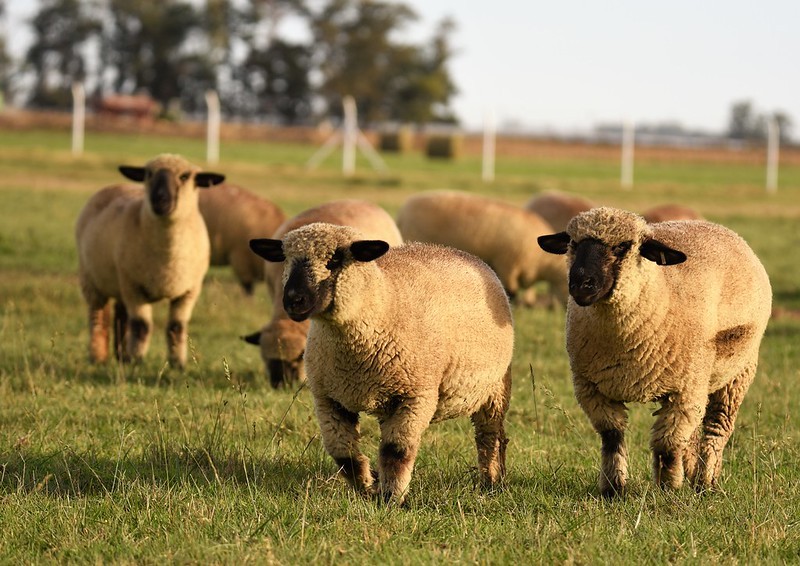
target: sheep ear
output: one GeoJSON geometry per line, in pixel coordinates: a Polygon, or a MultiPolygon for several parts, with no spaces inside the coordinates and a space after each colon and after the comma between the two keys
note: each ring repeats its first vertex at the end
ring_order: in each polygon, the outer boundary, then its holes
{"type": "Polygon", "coordinates": [[[366,262],[372,261],[382,256],[391,248],[387,242],[380,240],[363,240],[354,242],[350,245],[350,250],[353,256],[357,261],[366,262]]]}
{"type": "Polygon", "coordinates": [[[242,336],[241,339],[245,342],[249,344],[256,345],[260,345],[261,330],[255,332],[248,335],[242,336]]]}
{"type": "Polygon", "coordinates": [[[145,179],[145,168],[143,167],[121,165],[118,168],[122,175],[131,180],[138,182],[143,182],[145,179]]]}
{"type": "Polygon", "coordinates": [[[286,260],[282,247],[282,241],[280,240],[262,238],[264,239],[251,239],[249,243],[251,250],[264,259],[271,262],[281,262],[286,260]]]}
{"type": "Polygon", "coordinates": [[[200,172],[195,175],[195,187],[206,188],[221,184],[225,180],[225,176],[221,174],[210,172],[200,172]]]}
{"type": "Polygon", "coordinates": [[[641,244],[640,253],[641,256],[662,266],[679,264],[686,261],[687,257],[684,253],[671,248],[659,241],[654,239],[650,239],[641,244]]]}
{"type": "Polygon", "coordinates": [[[569,235],[565,232],[561,232],[559,233],[539,236],[537,239],[538,244],[545,252],[560,255],[566,254],[570,240],[569,235]]]}

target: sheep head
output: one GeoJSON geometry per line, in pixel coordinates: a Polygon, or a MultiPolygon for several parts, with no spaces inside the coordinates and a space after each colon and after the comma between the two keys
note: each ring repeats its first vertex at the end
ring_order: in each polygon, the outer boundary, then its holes
{"type": "Polygon", "coordinates": [[[180,200],[180,195],[185,192],[193,195],[196,188],[207,188],[223,182],[225,177],[220,174],[202,171],[179,155],[169,154],[161,154],[149,161],[144,167],[123,165],[119,167],[120,172],[128,179],[145,184],[147,199],[151,209],[156,216],[167,217],[173,214],[177,208],[180,200]]]}
{"type": "Polygon", "coordinates": [[[285,261],[283,277],[283,306],[290,318],[298,322],[328,312],[334,304],[336,283],[343,274],[354,265],[375,260],[385,254],[389,247],[387,242],[380,240],[362,240],[359,232],[353,228],[323,223],[313,223],[291,231],[285,235],[283,240],[267,239],[255,239],[250,241],[251,249],[265,260],[276,262],[285,261]]]}
{"type": "Polygon", "coordinates": [[[631,212],[605,207],[598,207],[577,215],[569,223],[565,232],[541,236],[536,240],[543,250],[556,254],[567,254],[569,267],[569,292],[577,304],[585,307],[610,298],[626,265],[639,263],[639,258],[643,258],[662,266],[679,264],[687,259],[683,252],[675,250],[653,238],[651,229],[642,217],[631,212]]]}

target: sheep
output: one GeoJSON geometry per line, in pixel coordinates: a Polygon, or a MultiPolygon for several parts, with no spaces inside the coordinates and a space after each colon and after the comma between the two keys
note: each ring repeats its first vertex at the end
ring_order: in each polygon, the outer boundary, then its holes
{"type": "Polygon", "coordinates": [[[539,246],[553,254],[568,254],[570,299],[567,308],[566,339],[576,399],[602,440],[599,488],[602,495],[609,498],[624,492],[627,476],[627,459],[624,439],[627,402],[660,402],[651,436],[653,476],[656,483],[665,489],[678,489],[686,477],[700,490],[716,487],[721,472],[723,451],[733,430],[737,412],[756,372],[759,348],[771,311],[771,287],[766,271],[747,243],[730,229],[705,221],[673,221],[648,225],[642,217],[630,212],[604,207],[585,212],[572,219],[565,232],[539,237],[539,246]]]}
{"type": "Polygon", "coordinates": [[[225,176],[215,173],[203,172],[180,156],[162,153],[143,166],[120,166],[119,170],[125,177],[144,185],[112,185],[100,190],[89,199],[78,217],[75,233],[78,251],[80,288],[88,306],[90,334],[89,357],[92,362],[105,362],[108,357],[110,314],[110,299],[115,303],[115,356],[122,361],[140,361],[148,350],[152,326],[152,304],[163,299],[171,301],[166,334],[169,363],[182,369],[186,364],[188,323],[201,290],[202,282],[209,265],[209,239],[205,224],[198,210],[197,188],[207,188],[222,182],[225,176]]]}
{"type": "Polygon", "coordinates": [[[367,240],[354,228],[315,222],[290,232],[282,239],[253,240],[252,249],[269,261],[283,262],[283,305],[293,321],[311,320],[306,351],[307,382],[312,393],[324,446],[351,485],[359,492],[376,495],[386,502],[402,504],[406,495],[422,435],[430,423],[470,414],[474,426],[480,476],[485,485],[494,485],[504,477],[506,439],[503,423],[510,397],[513,326],[509,302],[496,275],[481,260],[457,249],[418,243],[391,248],[384,240],[367,240]],[[377,417],[381,432],[376,487],[368,459],[359,449],[359,415],[362,411],[377,417]]]}
{"type": "Polygon", "coordinates": [[[525,208],[536,213],[549,223],[555,231],[564,231],[568,223],[575,215],[595,207],[594,203],[586,198],[557,191],[547,191],[533,197],[525,204],[525,208]]]}
{"type": "Polygon", "coordinates": [[[254,283],[264,280],[264,261],[250,251],[249,244],[250,239],[266,235],[271,235],[286,218],[285,214],[276,204],[238,186],[230,184],[223,184],[210,191],[199,192],[199,207],[209,233],[211,248],[211,266],[230,265],[246,295],[253,295],[254,283]]]}
{"type": "Polygon", "coordinates": [[[397,216],[397,224],[405,241],[416,241],[441,244],[454,247],[478,256],[494,269],[511,299],[515,298],[520,290],[529,288],[539,281],[547,281],[558,298],[564,303],[567,297],[566,282],[566,264],[563,258],[555,258],[528,244],[534,238],[552,232],[552,227],[537,214],[495,199],[454,191],[433,191],[414,195],[403,204],[397,216]]]}
{"type": "MultiPolygon", "coordinates": [[[[276,388],[305,381],[303,360],[309,323],[305,321],[293,321],[283,308],[281,278],[283,270],[281,265],[266,263],[265,272],[270,295],[273,299],[273,314],[271,320],[260,330],[243,337],[246,342],[260,347],[261,355],[272,386],[276,388]]],[[[392,246],[402,245],[402,238],[392,217],[382,208],[370,202],[353,199],[346,199],[328,202],[304,211],[283,223],[274,233],[265,234],[277,239],[294,229],[315,222],[323,222],[357,228],[365,237],[387,241],[392,246]]],[[[264,263],[256,254],[251,254],[257,258],[264,263]]]]}
{"type": "Polygon", "coordinates": [[[669,220],[703,220],[704,218],[695,210],[687,206],[676,204],[660,204],[652,207],[644,211],[642,215],[648,223],[652,223],[661,222],[669,220]]]}

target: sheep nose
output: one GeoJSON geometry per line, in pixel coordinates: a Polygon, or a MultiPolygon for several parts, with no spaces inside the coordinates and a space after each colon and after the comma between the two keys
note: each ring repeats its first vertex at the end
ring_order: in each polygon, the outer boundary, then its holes
{"type": "Polygon", "coordinates": [[[310,293],[303,292],[287,286],[284,293],[283,302],[284,308],[291,318],[296,321],[300,321],[304,320],[310,316],[313,305],[313,299],[310,293]]]}

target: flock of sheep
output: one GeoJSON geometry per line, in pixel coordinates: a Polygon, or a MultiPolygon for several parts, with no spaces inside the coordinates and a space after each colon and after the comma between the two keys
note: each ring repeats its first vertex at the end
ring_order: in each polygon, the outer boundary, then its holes
{"type": "Polygon", "coordinates": [[[762,264],[740,236],[681,207],[661,208],[644,217],[559,193],[544,193],[520,208],[490,198],[450,191],[431,191],[412,196],[401,208],[396,221],[380,207],[358,199],[328,202],[287,219],[278,206],[224,181],[224,175],[202,171],[178,155],[162,154],[141,167],[120,166],[123,176],[138,183],[108,186],[91,197],[77,220],[80,286],[88,306],[90,360],[107,361],[113,326],[113,354],[118,360],[136,362],[146,354],[152,330],[152,304],[167,299],[170,305],[166,334],[169,362],[180,369],[185,365],[188,324],[209,265],[231,265],[246,293],[263,279],[273,300],[273,316],[262,329],[243,338],[258,346],[273,387],[308,382],[326,450],[354,489],[391,503],[404,502],[423,432],[432,422],[468,415],[474,425],[480,477],[484,485],[494,485],[504,477],[507,439],[503,425],[510,398],[514,332],[511,304],[540,280],[548,282],[554,296],[567,305],[566,341],[576,398],[601,439],[600,493],[608,498],[624,493],[626,482],[626,402],[660,402],[651,436],[654,482],[665,488],[678,488],[686,478],[700,490],[715,486],[740,404],[755,374],[760,343],[771,312],[771,285],[762,264]],[[359,413],[376,416],[381,434],[376,473],[359,447],[359,413]]]}

